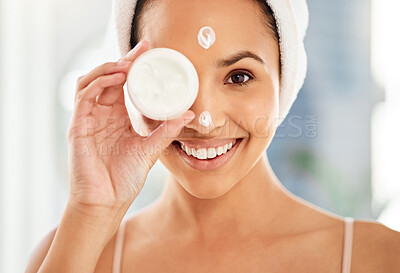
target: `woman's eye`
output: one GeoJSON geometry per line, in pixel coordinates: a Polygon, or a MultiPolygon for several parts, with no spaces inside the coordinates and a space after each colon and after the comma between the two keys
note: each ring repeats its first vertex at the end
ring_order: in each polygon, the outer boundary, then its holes
{"type": "Polygon", "coordinates": [[[236,73],[232,75],[228,78],[228,83],[238,85],[247,85],[249,81],[253,79],[253,77],[247,74],[242,72],[243,73],[236,73]]]}

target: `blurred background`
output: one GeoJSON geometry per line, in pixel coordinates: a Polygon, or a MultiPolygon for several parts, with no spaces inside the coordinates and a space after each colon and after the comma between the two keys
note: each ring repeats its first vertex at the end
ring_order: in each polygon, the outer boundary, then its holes
{"type": "MultiPolygon", "coordinates": [[[[309,67],[306,82],[288,116],[277,131],[275,138],[267,152],[276,175],[291,192],[332,213],[343,216],[377,220],[391,228],[400,231],[400,174],[397,170],[400,151],[400,76],[400,39],[399,35],[400,17],[396,14],[400,7],[398,0],[309,0],[310,24],[305,41],[309,67]]],[[[23,272],[33,247],[52,229],[59,223],[68,195],[66,131],[71,117],[76,78],[104,62],[118,60],[114,35],[110,26],[111,0],[0,0],[0,222],[0,272],[23,272]]],[[[129,210],[127,216],[137,212],[155,200],[161,192],[166,169],[158,162],[150,173],[144,188],[129,210]]]]}

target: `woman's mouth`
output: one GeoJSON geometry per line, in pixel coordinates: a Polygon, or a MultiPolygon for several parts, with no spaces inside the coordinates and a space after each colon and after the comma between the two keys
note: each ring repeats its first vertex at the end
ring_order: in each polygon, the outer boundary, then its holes
{"type": "Polygon", "coordinates": [[[174,148],[178,150],[178,154],[182,157],[185,162],[192,167],[201,170],[209,170],[218,168],[226,164],[233,156],[236,152],[243,138],[236,139],[227,139],[204,141],[200,142],[192,141],[174,141],[173,144],[174,148]]]}

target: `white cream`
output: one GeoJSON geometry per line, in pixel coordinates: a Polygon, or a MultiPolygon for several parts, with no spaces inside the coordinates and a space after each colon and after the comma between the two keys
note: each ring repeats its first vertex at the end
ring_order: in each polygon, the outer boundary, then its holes
{"type": "Polygon", "coordinates": [[[216,35],[214,31],[211,27],[206,26],[201,28],[198,34],[198,41],[200,45],[201,46],[206,49],[208,49],[215,43],[216,39],[216,35]]]}
{"type": "Polygon", "coordinates": [[[182,54],[177,51],[166,48],[156,48],[145,52],[136,59],[128,75],[127,83],[130,102],[126,103],[128,110],[133,106],[148,118],[156,120],[164,120],[176,118],[182,114],[191,107],[197,97],[199,82],[197,73],[192,63],[182,54]]]}
{"type": "Polygon", "coordinates": [[[201,113],[198,120],[201,125],[205,127],[209,127],[212,123],[212,118],[211,114],[207,111],[205,111],[201,113]]]}

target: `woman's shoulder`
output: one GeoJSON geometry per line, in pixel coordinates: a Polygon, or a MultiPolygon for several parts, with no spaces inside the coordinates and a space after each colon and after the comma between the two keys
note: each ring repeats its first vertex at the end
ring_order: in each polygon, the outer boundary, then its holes
{"type": "Polygon", "coordinates": [[[112,272],[112,268],[114,263],[120,261],[114,261],[114,255],[117,247],[122,247],[123,256],[128,243],[132,244],[134,240],[135,244],[140,243],[140,239],[144,238],[144,234],[145,228],[143,216],[146,217],[148,214],[138,213],[133,215],[127,216],[123,219],[118,230],[122,230],[122,225],[125,225],[124,233],[122,235],[123,242],[122,245],[117,246],[117,234],[116,232],[103,250],[99,259],[94,273],[108,273],[112,272]],[[139,232],[141,236],[136,236],[139,232]],[[132,239],[133,235],[135,237],[133,241],[132,239]]]}
{"type": "Polygon", "coordinates": [[[366,273],[371,272],[400,272],[400,232],[391,229],[379,222],[371,220],[364,220],[360,219],[354,221],[352,256],[352,263],[357,272],[362,272],[366,273]]]}
{"type": "MultiPolygon", "coordinates": [[[[400,272],[400,232],[394,230],[377,221],[356,218],[353,223],[351,261],[351,272],[364,272],[362,273],[382,272],[389,273],[400,272]]],[[[311,220],[309,225],[321,227],[315,235],[318,240],[323,239],[323,243],[333,246],[337,244],[343,256],[345,219],[337,215],[313,208],[306,207],[311,220]],[[323,233],[322,237],[316,236],[323,233]]]]}
{"type": "Polygon", "coordinates": [[[26,272],[38,272],[38,271],[47,255],[48,252],[55,236],[58,226],[48,232],[38,243],[35,247],[30,256],[27,265],[25,273],[26,272]]]}

